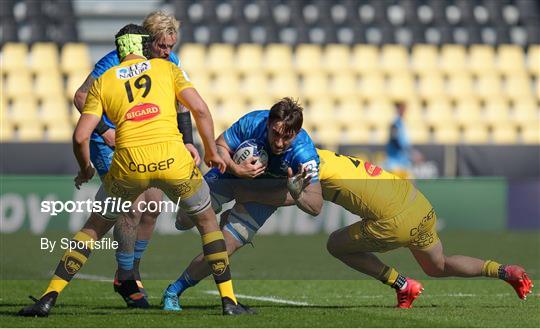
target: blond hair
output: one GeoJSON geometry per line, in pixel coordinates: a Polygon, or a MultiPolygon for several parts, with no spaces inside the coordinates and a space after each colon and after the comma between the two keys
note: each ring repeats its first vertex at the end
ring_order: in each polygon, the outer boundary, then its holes
{"type": "Polygon", "coordinates": [[[171,14],[169,14],[163,11],[154,11],[147,16],[143,22],[144,27],[152,36],[155,39],[159,38],[166,35],[177,35],[180,26],[180,22],[171,14]]]}

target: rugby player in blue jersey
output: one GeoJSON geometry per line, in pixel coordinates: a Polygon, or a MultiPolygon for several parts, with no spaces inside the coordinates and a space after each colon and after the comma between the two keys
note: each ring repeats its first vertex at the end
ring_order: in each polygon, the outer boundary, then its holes
{"type": "MultiPolygon", "coordinates": [[[[291,204],[295,204],[302,210],[314,216],[320,213],[322,206],[322,194],[318,174],[319,158],[312,140],[302,127],[303,119],[302,109],[298,103],[289,98],[284,98],[272,106],[270,110],[264,110],[251,112],[242,117],[217,138],[218,151],[227,164],[227,170],[224,174],[212,169],[204,177],[210,187],[213,208],[217,212],[221,211],[222,205],[234,200],[234,186],[249,184],[253,189],[269,191],[282,189],[286,185],[294,200],[290,200],[291,204]],[[268,162],[266,166],[252,158],[237,164],[231,158],[238,146],[246,140],[254,140],[259,144],[263,145],[268,154],[268,162]]],[[[278,207],[252,202],[242,204],[236,202],[231,211],[221,218],[221,225],[229,256],[251,241],[256,233],[278,207]]],[[[209,267],[205,265],[203,255],[199,254],[176,281],[168,286],[163,295],[163,310],[180,311],[179,298],[181,293],[211,274],[209,267]]],[[[193,225],[188,217],[180,215],[175,226],[181,230],[190,229],[193,225]]],[[[281,198],[280,194],[268,193],[274,197],[281,198]]],[[[280,200],[275,204],[286,204],[286,200],[280,200]]],[[[282,193],[283,199],[287,198],[287,193],[282,193]]]]}
{"type": "MultiPolygon", "coordinates": [[[[129,215],[122,215],[114,226],[114,238],[119,244],[116,254],[118,269],[115,275],[114,285],[115,291],[121,295],[129,306],[134,306],[133,299],[143,297],[145,293],[140,277],[139,268],[140,259],[150,240],[159,212],[148,212],[140,213],[135,205],[129,215]]],[[[150,32],[152,39],[151,50],[153,58],[163,58],[181,67],[179,59],[172,50],[177,40],[178,29],[180,24],[173,16],[160,11],[148,14],[143,23],[145,29],[150,32]]],[[[101,178],[109,171],[114,150],[115,140],[115,128],[104,113],[102,118],[92,136],[90,143],[91,160],[101,178]]],[[[117,51],[113,50],[98,61],[93,70],[75,94],[74,103],[78,110],[81,111],[92,83],[110,68],[120,63],[117,51]]],[[[183,138],[186,147],[198,165],[200,161],[199,154],[193,144],[192,130],[190,112],[179,102],[180,111],[177,115],[178,126],[183,138]]],[[[160,189],[152,188],[146,191],[135,201],[134,205],[141,201],[161,201],[163,193],[160,189]]],[[[186,73],[182,70],[185,77],[189,81],[186,73]]]]}

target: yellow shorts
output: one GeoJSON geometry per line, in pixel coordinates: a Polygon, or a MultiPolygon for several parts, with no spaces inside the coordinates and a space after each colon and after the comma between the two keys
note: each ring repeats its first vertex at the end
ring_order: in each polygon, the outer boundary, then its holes
{"type": "Polygon", "coordinates": [[[413,249],[427,249],[434,245],[439,239],[436,230],[436,215],[432,206],[422,193],[418,191],[414,201],[402,212],[397,216],[385,219],[369,220],[363,220],[353,224],[348,227],[348,231],[349,237],[354,245],[353,249],[359,251],[383,252],[395,249],[401,247],[407,247],[413,249]]]}
{"type": "Polygon", "coordinates": [[[110,170],[103,178],[104,192],[100,197],[101,199],[107,196],[114,197],[133,202],[142,192],[151,187],[160,188],[175,204],[180,199],[179,205],[189,214],[197,213],[209,207],[210,203],[209,189],[189,152],[181,141],[168,141],[154,144],[115,150],[110,170]]]}

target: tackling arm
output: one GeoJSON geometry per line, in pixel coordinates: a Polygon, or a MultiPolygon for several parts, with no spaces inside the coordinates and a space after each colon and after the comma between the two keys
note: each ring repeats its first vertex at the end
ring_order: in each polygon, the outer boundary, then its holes
{"type": "Polygon", "coordinates": [[[214,139],[214,128],[211,114],[207,105],[195,89],[191,87],[182,90],[180,93],[180,100],[190,111],[193,115],[205,149],[205,163],[210,166],[214,166],[219,168],[221,172],[224,172],[226,168],[226,164],[218,154],[216,145],[214,139]]]}
{"type": "Polygon", "coordinates": [[[268,188],[263,192],[254,193],[254,191],[246,187],[240,186],[235,187],[235,199],[238,203],[255,202],[276,207],[297,205],[299,209],[313,216],[317,216],[321,212],[323,200],[320,182],[313,182],[308,185],[301,193],[297,199],[294,198],[285,186],[274,188],[268,188]]]}
{"type": "Polygon", "coordinates": [[[81,171],[85,170],[92,165],[90,165],[90,158],[89,143],[90,137],[93,131],[97,125],[100,119],[97,115],[89,114],[84,113],[86,114],[82,114],[78,122],[73,135],[73,150],[81,171]]]}

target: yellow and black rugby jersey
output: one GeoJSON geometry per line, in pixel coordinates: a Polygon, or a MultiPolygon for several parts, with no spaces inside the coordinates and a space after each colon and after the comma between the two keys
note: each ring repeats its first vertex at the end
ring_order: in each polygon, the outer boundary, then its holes
{"type": "Polygon", "coordinates": [[[323,192],[323,199],[338,204],[354,214],[358,215],[364,219],[376,220],[395,216],[408,207],[416,196],[417,191],[413,184],[407,180],[402,179],[368,162],[349,156],[342,155],[326,150],[316,149],[320,159],[320,171],[319,175],[323,192]]]}
{"type": "Polygon", "coordinates": [[[182,90],[193,87],[178,67],[171,62],[160,59],[135,59],[123,62],[119,65],[111,68],[95,81],[90,90],[84,107],[83,112],[100,116],[105,113],[116,126],[116,147],[120,148],[138,146],[165,141],[176,140],[181,140],[181,135],[177,127],[176,110],[176,100],[182,90]]]}

